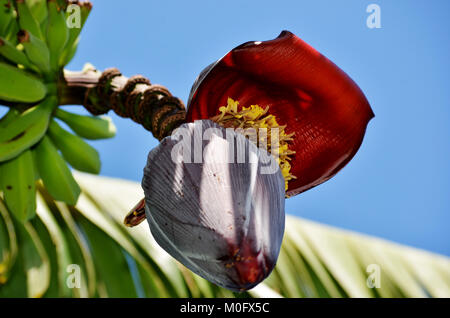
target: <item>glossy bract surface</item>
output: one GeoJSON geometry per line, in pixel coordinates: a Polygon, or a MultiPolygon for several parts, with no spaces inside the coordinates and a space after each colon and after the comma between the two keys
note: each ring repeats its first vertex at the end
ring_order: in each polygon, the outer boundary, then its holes
{"type": "Polygon", "coordinates": [[[209,66],[202,72],[193,87],[189,98],[187,120],[191,121],[211,118],[219,114],[219,108],[227,104],[228,97],[238,101],[240,105],[258,105],[264,108],[269,105],[269,111],[281,125],[286,125],[286,134],[295,133],[290,148],[294,152],[291,172],[296,178],[289,181],[287,195],[295,195],[328,180],[347,164],[360,147],[369,121],[374,115],[366,98],[355,82],[344,72],[331,61],[295,35],[284,30],[276,39],[262,42],[247,42],[233,49],[222,58],[209,66]]]}
{"type": "Polygon", "coordinates": [[[275,265],[279,253],[284,231],[284,200],[285,194],[283,178],[276,160],[264,150],[259,149],[241,134],[234,132],[231,128],[227,130],[212,121],[206,120],[182,125],[170,136],[163,139],[159,145],[150,152],[142,183],[145,194],[146,217],[155,240],[171,255],[195,273],[216,284],[235,291],[245,290],[253,287],[269,275],[275,265]]]}

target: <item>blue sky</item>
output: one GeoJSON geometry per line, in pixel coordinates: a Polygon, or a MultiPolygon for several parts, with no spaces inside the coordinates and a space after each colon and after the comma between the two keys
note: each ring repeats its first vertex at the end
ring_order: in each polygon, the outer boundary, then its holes
{"type": "MultiPolygon", "coordinates": [[[[86,61],[102,70],[113,66],[119,68],[125,75],[144,74],[153,82],[167,86],[173,94],[186,101],[193,82],[202,69],[237,45],[250,40],[266,40],[274,38],[284,29],[290,30],[333,61],[353,78],[365,93],[376,115],[369,125],[362,147],[353,160],[333,179],[307,192],[286,201],[286,212],[297,216],[449,255],[450,251],[450,141],[450,54],[450,23],[448,16],[450,1],[355,1],[299,1],[210,1],[143,1],[93,0],[94,8],[83,31],[78,53],[68,68],[74,70],[80,69],[86,61]],[[366,7],[373,2],[381,7],[381,29],[369,29],[366,25],[366,7]]],[[[140,181],[148,151],[158,143],[149,133],[131,121],[111,114],[118,128],[117,138],[93,142],[101,154],[103,165],[101,174],[140,181]]]]}

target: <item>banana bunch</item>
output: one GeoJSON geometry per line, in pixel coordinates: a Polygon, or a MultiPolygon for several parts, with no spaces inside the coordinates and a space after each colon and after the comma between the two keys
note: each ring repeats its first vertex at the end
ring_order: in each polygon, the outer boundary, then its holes
{"type": "Polygon", "coordinates": [[[89,2],[58,0],[0,0],[0,114],[4,114],[0,119],[0,193],[13,215],[21,222],[25,222],[35,215],[36,205],[36,182],[42,182],[46,190],[54,199],[71,205],[75,204],[80,193],[80,188],[72,175],[69,166],[80,171],[99,174],[101,164],[98,152],[83,139],[112,138],[115,134],[115,127],[109,118],[77,115],[58,108],[58,82],[63,75],[63,68],[73,57],[77,48],[80,32],[92,7],[89,2]],[[62,121],[72,130],[67,130],[60,125],[62,121]]]}

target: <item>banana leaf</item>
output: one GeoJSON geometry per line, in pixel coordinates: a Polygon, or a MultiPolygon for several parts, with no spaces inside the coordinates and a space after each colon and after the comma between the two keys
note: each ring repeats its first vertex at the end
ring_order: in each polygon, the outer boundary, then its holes
{"type": "Polygon", "coordinates": [[[60,202],[55,202],[42,186],[38,186],[37,217],[24,225],[16,223],[0,197],[0,297],[231,297],[450,297],[450,258],[440,255],[361,234],[339,229],[288,215],[282,249],[275,269],[265,281],[250,291],[238,294],[212,284],[187,269],[167,254],[154,240],[146,223],[133,228],[123,226],[123,218],[127,212],[144,194],[138,183],[117,179],[77,173],[76,178],[82,189],[82,193],[76,205],[72,207],[60,202]]]}

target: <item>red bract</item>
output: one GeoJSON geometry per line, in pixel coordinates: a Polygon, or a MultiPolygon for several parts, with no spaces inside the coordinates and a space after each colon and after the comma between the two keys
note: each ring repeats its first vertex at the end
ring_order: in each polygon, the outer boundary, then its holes
{"type": "Polygon", "coordinates": [[[289,149],[297,152],[292,156],[291,173],[297,178],[288,182],[288,195],[295,195],[328,180],[344,167],[355,154],[361,145],[368,122],[374,115],[367,100],[361,90],[351,78],[333,63],[302,40],[288,31],[283,31],[276,39],[262,42],[247,42],[237,47],[202,72],[192,89],[188,104],[187,121],[211,118],[219,113],[219,107],[226,105],[229,97],[239,102],[240,107],[256,104],[264,108],[269,105],[269,113],[275,116],[279,123],[286,126],[286,134],[295,133],[294,140],[290,142],[289,149]]]}

